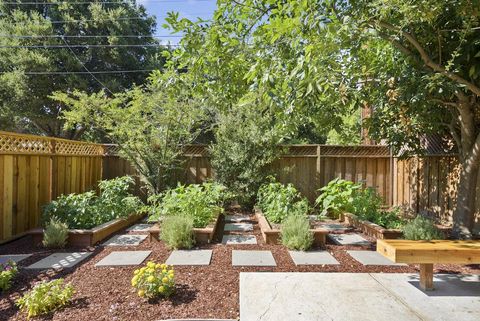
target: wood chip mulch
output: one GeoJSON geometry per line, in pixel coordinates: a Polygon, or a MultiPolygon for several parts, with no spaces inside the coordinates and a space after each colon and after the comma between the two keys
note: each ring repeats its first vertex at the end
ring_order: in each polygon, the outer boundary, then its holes
{"type": "MultiPolygon", "coordinates": [[[[130,250],[151,250],[152,254],[146,259],[164,263],[171,251],[161,242],[150,243],[148,239],[138,246],[132,247],[108,247],[98,246],[86,249],[64,249],[65,253],[69,251],[87,250],[95,253],[73,268],[56,271],[50,270],[40,273],[36,270],[21,269],[11,289],[0,295],[0,320],[25,320],[26,316],[15,307],[15,301],[38,281],[62,277],[73,284],[76,291],[73,304],[38,320],[119,320],[149,320],[197,318],[235,319],[239,317],[239,273],[260,271],[283,272],[320,272],[391,273],[418,273],[418,266],[412,265],[405,267],[379,266],[364,266],[347,254],[345,250],[358,249],[374,249],[374,247],[342,246],[327,244],[326,249],[342,264],[338,265],[310,266],[295,266],[285,246],[264,244],[259,228],[255,223],[253,234],[255,234],[259,245],[240,245],[228,246],[220,244],[224,222],[220,222],[216,243],[199,247],[214,250],[210,266],[182,267],[175,267],[177,287],[176,293],[168,299],[149,302],[138,297],[130,284],[133,272],[138,267],[94,267],[95,263],[113,251],[130,250]],[[278,267],[231,267],[231,253],[233,249],[271,250],[278,267]]],[[[28,236],[16,241],[0,246],[0,254],[16,254],[33,253],[33,256],[21,262],[19,266],[27,266],[56,251],[32,248],[32,241],[28,236]]],[[[461,266],[453,265],[435,265],[435,273],[453,273],[480,274],[480,265],[461,266]]],[[[364,235],[370,242],[375,240],[364,235]]],[[[135,235],[142,232],[129,232],[135,235]]]]}

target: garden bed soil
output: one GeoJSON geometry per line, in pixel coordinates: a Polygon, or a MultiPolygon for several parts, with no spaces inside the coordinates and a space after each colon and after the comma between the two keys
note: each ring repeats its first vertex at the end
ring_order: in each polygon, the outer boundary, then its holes
{"type": "MultiPolygon", "coordinates": [[[[146,215],[137,214],[133,214],[126,218],[122,218],[113,220],[100,225],[91,229],[69,229],[67,243],[69,247],[85,247],[92,246],[108,237],[109,236],[131,225],[144,217],[146,215]]],[[[30,231],[29,233],[32,237],[33,243],[35,247],[42,246],[43,236],[43,228],[38,228],[30,231]]]]}
{"type": "Polygon", "coordinates": [[[375,238],[376,239],[397,239],[402,237],[403,235],[402,231],[398,229],[387,229],[381,226],[371,222],[364,220],[362,220],[357,216],[351,213],[344,213],[343,216],[344,219],[347,224],[356,228],[360,230],[365,234],[375,238]]]}
{"type": "MultiPolygon", "coordinates": [[[[259,208],[255,208],[255,217],[261,230],[262,236],[266,244],[280,244],[280,237],[281,233],[280,229],[278,225],[272,226],[259,208]]],[[[313,233],[314,239],[313,245],[319,247],[324,247],[326,242],[326,238],[328,231],[324,229],[318,228],[314,228],[309,230],[313,233]]]]}
{"type": "MultiPolygon", "coordinates": [[[[195,237],[196,245],[202,244],[206,244],[211,243],[217,231],[218,225],[222,214],[220,214],[215,221],[210,223],[209,225],[204,228],[193,228],[193,232],[195,237]]],[[[150,242],[155,241],[160,241],[160,230],[161,228],[159,223],[155,223],[149,230],[149,238],[150,242]]]]}
{"type": "MultiPolygon", "coordinates": [[[[210,266],[175,266],[176,278],[176,292],[168,299],[149,302],[138,297],[130,283],[133,273],[137,266],[112,268],[106,267],[100,268],[93,265],[113,251],[132,250],[132,247],[108,247],[98,246],[87,249],[69,248],[64,251],[81,250],[93,251],[92,255],[72,269],[50,270],[43,272],[21,268],[10,290],[0,295],[0,320],[11,320],[16,321],[25,320],[26,314],[20,313],[14,302],[38,281],[61,277],[72,283],[76,291],[72,304],[39,320],[73,320],[80,321],[103,320],[130,320],[143,321],[190,318],[197,319],[235,319],[239,317],[239,272],[345,272],[368,273],[418,273],[418,267],[414,265],[402,266],[364,266],[352,258],[346,251],[354,249],[374,249],[374,243],[370,246],[343,246],[327,243],[325,249],[335,257],[340,265],[296,266],[290,257],[287,248],[281,245],[265,244],[259,225],[254,223],[254,230],[251,234],[256,236],[258,244],[252,245],[224,245],[216,243],[203,245],[197,248],[214,250],[210,266]],[[231,260],[233,249],[252,250],[271,250],[277,264],[277,267],[232,267],[231,260]]],[[[31,246],[31,235],[0,247],[0,253],[7,254],[35,253],[30,257],[19,263],[20,268],[31,264],[51,254],[52,250],[35,251],[31,246]]],[[[134,250],[149,250],[153,253],[146,259],[164,263],[171,252],[163,242],[143,242],[134,250]]],[[[461,266],[455,265],[439,264],[434,266],[435,273],[453,273],[480,274],[480,265],[461,266]]],[[[221,217],[214,241],[218,242],[222,234],[224,221],[221,217]]],[[[362,235],[370,241],[375,242],[372,237],[362,235]]],[[[248,213],[254,219],[254,213],[248,213]]],[[[125,232],[138,234],[140,232],[125,232]]]]}

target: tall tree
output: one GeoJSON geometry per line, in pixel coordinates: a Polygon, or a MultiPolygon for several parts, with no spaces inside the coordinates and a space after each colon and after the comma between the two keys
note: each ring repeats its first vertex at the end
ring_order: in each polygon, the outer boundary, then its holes
{"type": "Polygon", "coordinates": [[[50,99],[49,95],[54,91],[70,92],[80,90],[92,93],[107,88],[113,92],[121,91],[135,84],[143,84],[149,72],[143,71],[112,73],[101,73],[105,71],[148,70],[161,68],[163,61],[157,39],[152,38],[156,25],[155,18],[147,15],[144,7],[136,5],[136,1],[120,1],[116,2],[99,0],[79,3],[53,0],[43,0],[34,5],[32,1],[2,1],[0,3],[0,102],[0,128],[31,132],[66,138],[77,139],[84,133],[85,127],[79,125],[66,130],[63,125],[63,120],[57,117],[66,109],[65,104],[50,99]],[[83,72],[74,75],[68,72],[83,72]]]}

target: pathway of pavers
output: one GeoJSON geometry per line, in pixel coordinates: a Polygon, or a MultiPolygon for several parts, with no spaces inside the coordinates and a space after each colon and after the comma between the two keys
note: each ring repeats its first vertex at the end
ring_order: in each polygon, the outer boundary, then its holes
{"type": "Polygon", "coordinates": [[[233,223],[237,223],[246,222],[250,221],[250,216],[248,215],[240,215],[236,214],[238,215],[226,215],[225,218],[225,222],[233,223]]]}
{"type": "Polygon", "coordinates": [[[339,245],[357,245],[359,246],[370,245],[370,242],[361,236],[361,235],[353,233],[348,233],[350,234],[328,234],[328,237],[335,243],[339,245]]]}
{"type": "Polygon", "coordinates": [[[232,266],[268,266],[272,267],[276,266],[275,259],[270,251],[262,251],[254,250],[256,251],[242,250],[232,250],[232,266]]]}
{"type": "Polygon", "coordinates": [[[140,235],[127,234],[123,234],[121,235],[116,235],[104,243],[102,244],[105,246],[132,246],[139,245],[142,241],[146,239],[147,235],[146,234],[140,235]]]}
{"type": "Polygon", "coordinates": [[[255,236],[256,235],[224,235],[222,239],[222,244],[231,245],[246,245],[257,244],[257,240],[255,236]]]}
{"type": "Polygon", "coordinates": [[[407,264],[401,263],[395,263],[391,261],[379,253],[375,251],[371,251],[365,250],[363,251],[347,251],[347,253],[360,263],[366,266],[374,265],[389,266],[407,266],[407,264]]]}
{"type": "Polygon", "coordinates": [[[338,265],[340,264],[329,252],[325,251],[289,251],[289,253],[296,266],[301,265],[338,265]]]}
{"type": "Polygon", "coordinates": [[[153,225],[154,224],[140,223],[142,224],[137,224],[133,225],[130,227],[125,230],[127,231],[131,231],[144,232],[148,232],[149,230],[153,225]]]}
{"type": "Polygon", "coordinates": [[[165,263],[168,265],[209,265],[211,260],[213,250],[175,250],[169,256],[165,263]]]}
{"type": "Polygon", "coordinates": [[[151,251],[114,251],[95,264],[95,266],[121,266],[138,265],[142,263],[151,253],[151,251]]]}
{"type": "Polygon", "coordinates": [[[0,264],[7,263],[5,262],[12,261],[18,263],[23,260],[31,256],[31,254],[13,254],[9,255],[0,255],[0,264]]]}
{"type": "Polygon", "coordinates": [[[29,269],[47,269],[52,268],[56,269],[65,268],[70,268],[76,265],[88,257],[93,253],[91,252],[71,252],[69,253],[55,253],[27,267],[29,269]]]}
{"type": "Polygon", "coordinates": [[[240,232],[253,231],[253,225],[250,223],[227,223],[226,225],[225,223],[224,231],[229,232],[240,232]]]}

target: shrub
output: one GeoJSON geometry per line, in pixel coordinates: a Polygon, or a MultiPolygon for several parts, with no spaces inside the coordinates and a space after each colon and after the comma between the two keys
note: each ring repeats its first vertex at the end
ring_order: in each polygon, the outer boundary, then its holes
{"type": "Polygon", "coordinates": [[[258,192],[258,205],[267,219],[271,222],[276,223],[282,223],[285,219],[288,216],[295,212],[296,213],[305,215],[309,212],[309,207],[308,203],[295,188],[292,184],[284,185],[280,183],[273,182],[273,183],[266,184],[261,186],[258,192]]]}
{"type": "Polygon", "coordinates": [[[44,281],[35,285],[33,289],[27,293],[16,302],[19,308],[27,312],[27,318],[34,317],[52,312],[68,304],[74,293],[73,285],[69,284],[64,285],[64,279],[56,279],[58,280],[44,281]]]}
{"type": "Polygon", "coordinates": [[[403,230],[403,234],[405,239],[410,240],[426,240],[443,239],[443,235],[436,227],[432,220],[419,215],[409,222],[404,225],[403,230]]]}
{"type": "Polygon", "coordinates": [[[13,278],[17,275],[18,271],[17,264],[13,261],[10,260],[2,264],[0,264],[0,292],[2,292],[9,289],[11,285],[13,278]]]}
{"type": "Polygon", "coordinates": [[[191,217],[185,216],[169,216],[164,219],[161,226],[161,231],[160,238],[166,243],[169,248],[177,249],[182,248],[190,249],[194,245],[193,225],[193,221],[191,217]]]}
{"type": "Polygon", "coordinates": [[[142,203],[139,198],[134,196],[129,193],[129,189],[134,182],[132,178],[128,176],[125,176],[99,182],[100,194],[98,198],[92,190],[81,194],[76,194],[62,195],[45,207],[43,213],[43,221],[48,223],[53,216],[62,222],[66,223],[70,229],[89,229],[114,219],[126,217],[131,214],[139,210],[142,203]]]}
{"type": "Polygon", "coordinates": [[[331,214],[337,218],[343,212],[352,212],[352,204],[355,192],[361,188],[361,184],[356,183],[338,178],[336,178],[320,189],[321,195],[315,200],[315,205],[320,207],[320,215],[324,216],[327,214],[331,214]]]}
{"type": "Polygon", "coordinates": [[[132,286],[137,290],[138,297],[152,299],[160,296],[169,297],[174,292],[175,288],[174,272],[173,268],[168,266],[165,264],[156,264],[153,262],[148,262],[145,267],[134,271],[134,275],[131,281],[132,286]]]}
{"type": "Polygon", "coordinates": [[[50,248],[61,248],[65,247],[67,241],[68,235],[68,226],[54,217],[52,217],[49,222],[44,231],[43,240],[42,242],[45,247],[50,248]]]}
{"type": "Polygon", "coordinates": [[[396,229],[401,228],[404,224],[404,220],[400,217],[398,208],[391,211],[380,210],[383,201],[380,195],[372,188],[367,188],[365,189],[360,189],[355,192],[352,201],[351,208],[352,206],[351,212],[355,214],[360,218],[374,223],[389,229],[396,229]]]}
{"type": "Polygon", "coordinates": [[[281,238],[282,244],[292,250],[300,250],[304,251],[310,248],[313,242],[313,234],[310,230],[310,224],[308,218],[304,216],[296,215],[291,215],[287,217],[282,225],[281,232],[281,238]]]}

